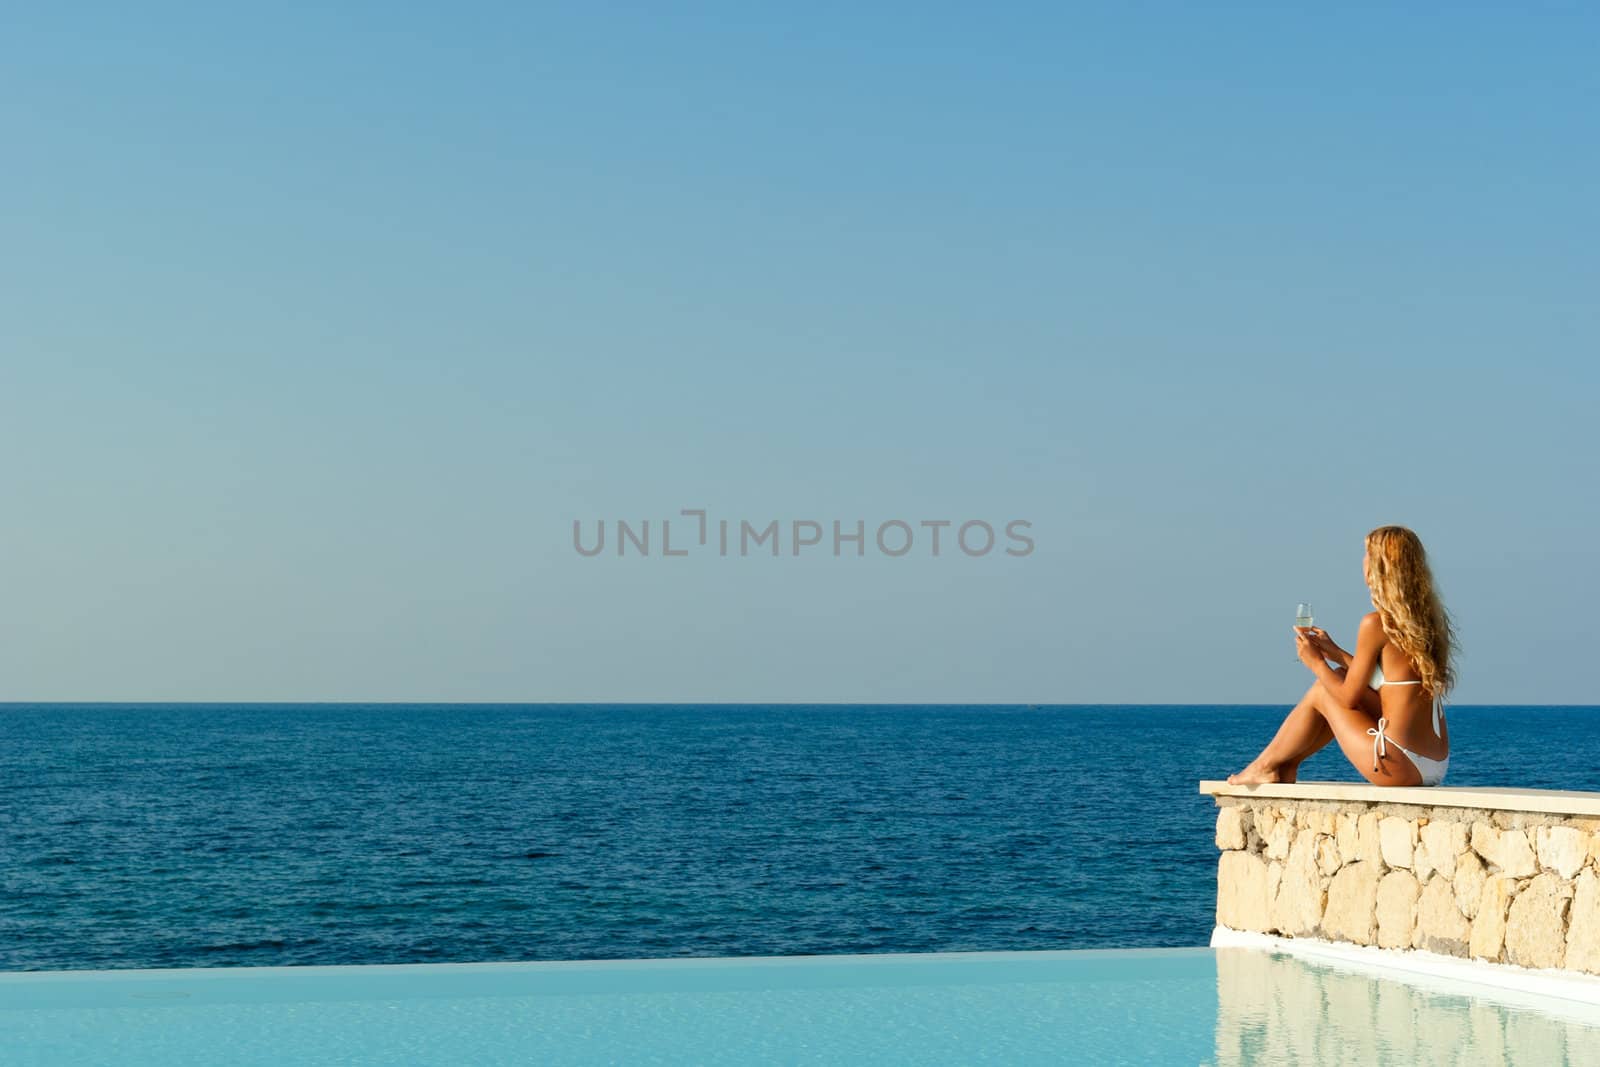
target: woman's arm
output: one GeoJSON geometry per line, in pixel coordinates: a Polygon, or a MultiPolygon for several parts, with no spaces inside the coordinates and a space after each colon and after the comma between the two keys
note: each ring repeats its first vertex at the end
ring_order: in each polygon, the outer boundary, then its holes
{"type": "Polygon", "coordinates": [[[1359,707],[1363,690],[1372,674],[1386,638],[1378,614],[1374,611],[1363,618],[1358,628],[1357,645],[1345,672],[1342,676],[1327,664],[1322,651],[1305,635],[1296,630],[1297,645],[1301,660],[1315,674],[1325,690],[1344,707],[1359,707]]]}

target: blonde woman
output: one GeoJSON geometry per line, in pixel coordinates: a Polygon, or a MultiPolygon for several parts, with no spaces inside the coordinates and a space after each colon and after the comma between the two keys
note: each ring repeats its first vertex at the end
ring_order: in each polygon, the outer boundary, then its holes
{"type": "Polygon", "coordinates": [[[1454,686],[1454,629],[1437,593],[1422,544],[1413,531],[1401,526],[1382,526],[1367,534],[1363,573],[1376,609],[1360,620],[1354,654],[1343,650],[1321,628],[1294,629],[1300,659],[1317,677],[1264,750],[1245,769],[1227,778],[1234,784],[1294,782],[1301,762],[1334,740],[1369,783],[1388,786],[1440,785],[1448,767],[1449,737],[1443,714],[1443,696],[1454,686]]]}

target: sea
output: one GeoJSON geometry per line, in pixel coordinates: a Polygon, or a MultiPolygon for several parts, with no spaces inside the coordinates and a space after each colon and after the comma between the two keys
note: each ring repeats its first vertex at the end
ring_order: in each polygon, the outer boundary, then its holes
{"type": "MultiPolygon", "coordinates": [[[[464,962],[1091,948],[1206,945],[1214,922],[1215,806],[1196,784],[1242,768],[1271,737],[1287,706],[5,704],[0,717],[0,970],[464,962]]],[[[1453,753],[1447,784],[1600,790],[1600,707],[1450,706],[1453,753]]],[[[1302,765],[1301,779],[1359,781],[1355,770],[1333,745],[1302,765]]]]}

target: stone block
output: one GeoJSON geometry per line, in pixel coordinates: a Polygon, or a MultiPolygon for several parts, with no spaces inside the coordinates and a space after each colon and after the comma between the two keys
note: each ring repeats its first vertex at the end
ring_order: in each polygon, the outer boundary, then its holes
{"type": "Polygon", "coordinates": [[[1569,826],[1539,826],[1534,831],[1533,842],[1539,864],[1543,869],[1554,872],[1567,881],[1572,879],[1587,861],[1589,842],[1584,834],[1569,826]]]}
{"type": "Polygon", "coordinates": [[[1373,943],[1375,932],[1375,911],[1377,891],[1382,871],[1379,861],[1359,860],[1341,868],[1334,876],[1330,885],[1321,926],[1325,935],[1331,939],[1366,945],[1373,943]]]}
{"type": "Polygon", "coordinates": [[[1293,820],[1289,818],[1278,818],[1273,820],[1270,830],[1264,832],[1265,846],[1265,854],[1268,859],[1283,860],[1287,858],[1294,833],[1293,820]]]}
{"type": "Polygon", "coordinates": [[[1316,861],[1317,836],[1310,829],[1296,834],[1273,894],[1269,914],[1270,925],[1285,935],[1302,936],[1315,932],[1321,920],[1326,899],[1316,861]]]}
{"type": "Polygon", "coordinates": [[[1316,865],[1322,875],[1331,875],[1336,872],[1341,865],[1340,853],[1333,837],[1325,835],[1318,835],[1316,839],[1315,852],[1316,865]]]}
{"type": "Polygon", "coordinates": [[[1360,814],[1357,820],[1357,860],[1382,866],[1382,861],[1379,827],[1382,817],[1374,810],[1360,814]]]}
{"type": "Polygon", "coordinates": [[[1471,928],[1456,901],[1453,883],[1450,879],[1439,877],[1433,879],[1423,888],[1418,901],[1417,935],[1413,942],[1416,947],[1447,955],[1466,956],[1471,928]]]}
{"type": "Polygon", "coordinates": [[[1456,900],[1465,917],[1469,919],[1474,918],[1487,875],[1486,868],[1475,852],[1468,850],[1462,850],[1455,859],[1456,872],[1453,880],[1456,900]]]}
{"type": "Polygon", "coordinates": [[[1239,804],[1219,808],[1215,833],[1215,843],[1218,848],[1224,850],[1241,850],[1247,847],[1250,825],[1250,811],[1239,804]]]}
{"type": "Polygon", "coordinates": [[[1519,829],[1497,830],[1486,823],[1474,823],[1471,834],[1471,848],[1501,873],[1514,878],[1525,877],[1535,874],[1538,868],[1532,848],[1525,831],[1519,829]]]}
{"type": "Polygon", "coordinates": [[[1218,869],[1216,922],[1231,929],[1265,932],[1269,929],[1268,915],[1267,864],[1258,855],[1244,851],[1231,850],[1221,853],[1218,869]]]}
{"type": "MultiPolygon", "coordinates": [[[[1430,852],[1423,841],[1419,839],[1413,851],[1413,859],[1412,870],[1420,883],[1426,883],[1435,872],[1435,866],[1430,852]]],[[[1425,826],[1419,826],[1419,830],[1425,829],[1425,826]]]]}
{"type": "Polygon", "coordinates": [[[1560,967],[1564,956],[1566,935],[1566,913],[1573,894],[1573,886],[1552,872],[1538,874],[1517,893],[1509,908],[1504,936],[1506,957],[1509,962],[1528,967],[1560,967]]]}
{"type": "Polygon", "coordinates": [[[1340,812],[1336,819],[1335,839],[1340,858],[1341,865],[1356,862],[1359,858],[1359,842],[1357,814],[1353,812],[1340,812]]]}
{"type": "Polygon", "coordinates": [[[1564,958],[1564,967],[1600,975],[1600,875],[1586,867],[1576,878],[1574,896],[1569,909],[1569,923],[1564,958]]]}
{"type": "Polygon", "coordinates": [[[1455,874],[1455,857],[1469,848],[1467,826],[1459,822],[1430,821],[1420,832],[1420,849],[1427,855],[1427,864],[1447,878],[1453,878],[1455,874]]]}
{"type": "Polygon", "coordinates": [[[1381,818],[1378,824],[1380,851],[1384,863],[1392,868],[1408,869],[1412,867],[1415,847],[1418,839],[1418,827],[1410,820],[1395,816],[1381,818]]]}
{"type": "Polygon", "coordinates": [[[1385,948],[1410,948],[1416,921],[1419,885],[1413,874],[1406,870],[1396,869],[1384,876],[1378,886],[1375,903],[1378,946],[1385,948]]]}
{"type": "Polygon", "coordinates": [[[1494,874],[1486,878],[1478,902],[1469,941],[1469,952],[1472,957],[1499,962],[1504,947],[1507,909],[1515,891],[1515,880],[1506,874],[1494,874]]]}

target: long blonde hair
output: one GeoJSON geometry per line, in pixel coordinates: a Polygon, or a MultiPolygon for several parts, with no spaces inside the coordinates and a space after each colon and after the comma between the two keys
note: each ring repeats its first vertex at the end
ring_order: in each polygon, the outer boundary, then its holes
{"type": "Polygon", "coordinates": [[[1408,528],[1390,525],[1376,528],[1367,535],[1368,586],[1388,639],[1414,663],[1425,689],[1442,696],[1454,686],[1456,678],[1452,655],[1457,641],[1453,623],[1440,598],[1420,539],[1408,528]]]}

